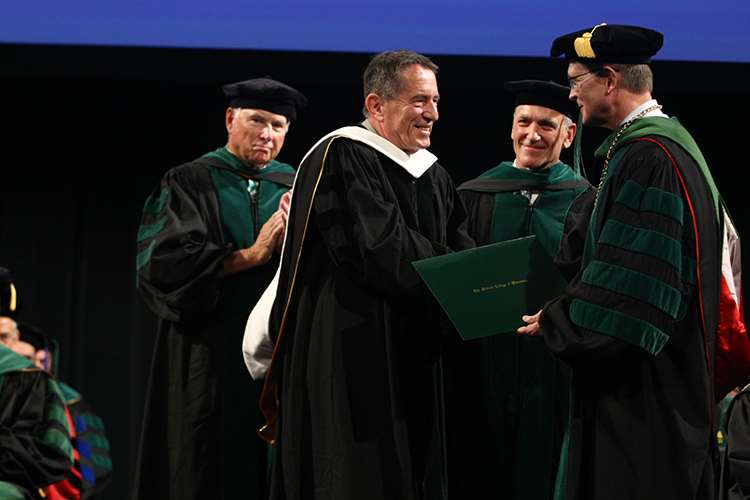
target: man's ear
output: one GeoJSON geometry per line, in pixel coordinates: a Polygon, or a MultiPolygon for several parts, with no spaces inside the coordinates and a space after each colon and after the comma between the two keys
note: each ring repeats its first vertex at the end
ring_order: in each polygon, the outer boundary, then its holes
{"type": "Polygon", "coordinates": [[[365,101],[365,107],[370,117],[377,121],[382,121],[384,100],[382,97],[375,93],[371,93],[366,96],[365,101]]]}
{"type": "Polygon", "coordinates": [[[563,146],[566,149],[570,147],[573,143],[577,130],[577,126],[575,123],[571,123],[567,128],[564,139],[563,146]]]}
{"type": "Polygon", "coordinates": [[[621,77],[619,72],[608,66],[604,66],[603,69],[607,73],[606,80],[606,95],[610,95],[615,89],[619,87],[619,81],[621,77]]]}
{"type": "Polygon", "coordinates": [[[235,116],[235,109],[231,107],[228,107],[225,113],[225,125],[227,132],[231,132],[231,130],[235,116]]]}

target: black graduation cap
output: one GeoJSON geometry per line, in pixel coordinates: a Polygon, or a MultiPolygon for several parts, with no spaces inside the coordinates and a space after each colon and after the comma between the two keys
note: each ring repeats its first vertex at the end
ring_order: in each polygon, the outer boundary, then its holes
{"type": "Polygon", "coordinates": [[[307,106],[308,102],[305,96],[295,89],[285,84],[267,77],[263,77],[223,85],[223,92],[229,99],[229,106],[261,109],[285,116],[291,121],[296,119],[297,112],[307,106]]]}
{"type": "Polygon", "coordinates": [[[569,99],[570,88],[550,81],[533,80],[507,81],[504,86],[505,90],[515,95],[515,105],[536,105],[546,107],[557,111],[569,117],[574,120],[578,109],[577,105],[569,99]]]}
{"type": "Polygon", "coordinates": [[[14,279],[8,269],[0,267],[0,316],[6,316],[13,319],[17,318],[18,310],[18,295],[14,279]]]}
{"type": "Polygon", "coordinates": [[[603,23],[593,27],[567,34],[554,39],[551,49],[551,56],[556,57],[563,53],[567,59],[589,62],[636,64],[648,63],[663,45],[663,35],[656,31],[646,28],[624,25],[610,25],[603,23]]]}

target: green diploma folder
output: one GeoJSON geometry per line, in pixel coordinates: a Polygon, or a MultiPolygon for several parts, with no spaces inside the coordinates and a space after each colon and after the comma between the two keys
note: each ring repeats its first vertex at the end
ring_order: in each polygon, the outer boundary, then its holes
{"type": "Polygon", "coordinates": [[[542,246],[537,242],[535,236],[529,236],[417,261],[412,263],[420,276],[447,314],[462,338],[468,340],[503,333],[515,332],[523,323],[521,316],[536,313],[546,301],[561,294],[567,284],[542,246]]]}

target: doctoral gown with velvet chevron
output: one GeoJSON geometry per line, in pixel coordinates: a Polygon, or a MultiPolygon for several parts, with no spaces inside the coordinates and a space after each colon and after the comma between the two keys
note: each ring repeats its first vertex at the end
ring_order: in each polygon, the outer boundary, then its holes
{"type": "MultiPolygon", "coordinates": [[[[639,119],[619,137],[589,225],[580,274],[573,280],[564,295],[546,305],[541,318],[543,337],[550,350],[572,367],[572,409],[558,480],[557,497],[571,500],[626,499],[711,500],[715,493],[715,433],[713,388],[714,346],[718,316],[720,272],[720,199],[703,156],[688,133],[674,119],[651,117],[639,119]]],[[[615,137],[614,132],[596,152],[603,157],[615,137]]]]}
{"type": "Polygon", "coordinates": [[[266,491],[267,448],[251,431],[262,421],[256,404],[261,386],[249,377],[242,360],[240,347],[247,316],[274,273],[278,260],[228,276],[221,275],[223,262],[235,250],[250,247],[293,180],[294,168],[275,161],[257,171],[250,170],[223,147],[209,154],[168,171],[146,201],[138,234],[137,283],[142,296],[159,321],[151,367],[144,421],[132,498],[140,500],[191,500],[262,497],[266,491]]]}

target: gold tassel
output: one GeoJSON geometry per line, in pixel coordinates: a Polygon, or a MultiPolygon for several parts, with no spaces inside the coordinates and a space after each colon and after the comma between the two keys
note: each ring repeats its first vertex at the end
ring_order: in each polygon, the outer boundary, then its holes
{"type": "Polygon", "coordinates": [[[607,24],[605,22],[597,25],[589,32],[585,32],[582,36],[575,39],[574,44],[574,48],[577,55],[579,58],[595,59],[596,55],[591,45],[591,39],[596,29],[607,24]]]}

